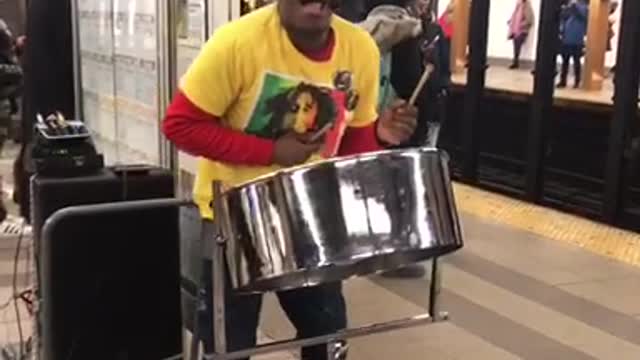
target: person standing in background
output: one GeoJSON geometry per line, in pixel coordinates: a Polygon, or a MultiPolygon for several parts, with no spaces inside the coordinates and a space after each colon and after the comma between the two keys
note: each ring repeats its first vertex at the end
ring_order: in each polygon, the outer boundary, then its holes
{"type": "Polygon", "coordinates": [[[509,39],[513,41],[513,46],[514,54],[513,61],[509,68],[512,69],[518,69],[520,66],[520,57],[522,48],[528,37],[530,31],[535,21],[535,17],[532,5],[530,0],[516,0],[517,2],[516,6],[510,19],[508,22],[509,28],[509,39]]]}
{"type": "MultiPolygon", "coordinates": [[[[0,152],[2,151],[5,142],[9,134],[9,129],[11,125],[11,118],[17,110],[16,99],[19,95],[22,88],[22,70],[17,61],[15,54],[15,43],[10,31],[6,26],[3,20],[0,20],[0,152]]],[[[4,221],[7,217],[7,211],[2,196],[0,196],[0,223],[4,221]]],[[[2,182],[0,177],[0,195],[1,193],[2,182]]]]}
{"type": "MultiPolygon", "coordinates": [[[[408,141],[402,143],[399,148],[430,146],[436,146],[440,125],[444,121],[446,97],[450,83],[450,71],[449,52],[443,31],[436,21],[429,0],[378,0],[368,2],[368,17],[360,25],[368,31],[376,41],[381,53],[381,83],[379,111],[383,110],[396,98],[407,100],[411,97],[426,66],[433,66],[433,71],[429,80],[415,102],[419,110],[418,123],[415,132],[408,141]]],[[[420,278],[426,273],[422,264],[414,264],[382,273],[384,277],[399,278],[420,278]]]]}
{"type": "Polygon", "coordinates": [[[25,35],[21,35],[16,38],[15,45],[15,52],[17,57],[20,58],[22,57],[26,44],[27,39],[25,35]]]}
{"type": "MultiPolygon", "coordinates": [[[[378,112],[385,111],[397,98],[408,100],[422,73],[422,68],[420,58],[420,37],[423,30],[421,22],[415,15],[414,0],[379,0],[368,2],[366,10],[368,14],[366,19],[358,24],[370,34],[377,44],[381,54],[380,73],[380,88],[378,102],[378,112]]],[[[424,276],[425,270],[421,264],[412,264],[400,268],[385,272],[381,275],[386,277],[399,278],[420,278],[424,276]]],[[[416,103],[419,111],[424,111],[423,96],[420,96],[416,103]]],[[[398,214],[392,209],[386,209],[391,214],[398,214]]],[[[407,147],[406,141],[399,147],[407,147]]],[[[419,116],[418,122],[422,121],[423,116],[419,116]]],[[[383,202],[386,206],[390,206],[389,202],[383,202]]],[[[391,223],[399,223],[399,219],[391,223]]]]}
{"type": "MultiPolygon", "coordinates": [[[[451,74],[450,63],[450,48],[444,39],[446,36],[442,28],[436,20],[436,16],[431,10],[430,1],[420,0],[414,0],[414,14],[420,19],[422,26],[422,33],[418,39],[418,54],[419,78],[427,66],[432,66],[433,70],[419,101],[420,117],[416,131],[407,145],[415,147],[424,146],[437,146],[439,128],[444,116],[444,104],[450,85],[451,74]]],[[[399,67],[392,77],[392,83],[399,88],[398,92],[401,97],[410,97],[414,88],[399,67]]],[[[402,56],[403,47],[399,46],[394,58],[409,57],[409,52],[402,56]]],[[[401,59],[393,59],[398,63],[401,59]]]]}
{"type": "Polygon", "coordinates": [[[370,2],[366,19],[358,24],[370,34],[378,46],[381,56],[381,64],[380,89],[378,103],[378,110],[381,111],[398,97],[395,89],[398,84],[393,84],[391,79],[394,73],[401,72],[411,79],[414,87],[421,74],[418,50],[419,46],[418,40],[422,30],[422,24],[417,18],[411,15],[404,4],[406,0],[387,0],[385,1],[370,2]],[[400,47],[408,43],[410,48],[417,51],[411,53],[403,52],[401,57],[394,56],[400,47]]]}
{"type": "Polygon", "coordinates": [[[3,28],[0,23],[0,152],[5,142],[9,137],[12,124],[12,116],[16,115],[18,111],[18,107],[17,98],[21,95],[22,89],[23,73],[15,52],[16,48],[15,44],[15,40],[8,28],[3,28]]]}
{"type": "Polygon", "coordinates": [[[447,6],[447,7],[438,20],[438,22],[444,33],[446,41],[448,41],[450,48],[450,44],[453,34],[454,28],[453,26],[455,6],[455,1],[451,0],[447,6]]]}
{"type": "Polygon", "coordinates": [[[613,49],[612,45],[612,41],[615,36],[615,32],[614,27],[616,22],[615,15],[616,12],[618,8],[619,4],[617,1],[612,1],[609,5],[608,29],[608,34],[607,51],[611,51],[613,49]]]}
{"type": "Polygon", "coordinates": [[[358,23],[365,20],[367,16],[367,1],[363,0],[350,0],[346,1],[341,1],[340,6],[336,11],[336,14],[353,23],[358,23]]]}
{"type": "MultiPolygon", "coordinates": [[[[408,99],[412,97],[419,80],[427,69],[431,70],[425,86],[418,95],[416,103],[419,110],[419,115],[416,130],[409,140],[401,145],[400,148],[411,148],[422,147],[437,148],[441,128],[446,121],[446,113],[447,101],[451,80],[450,55],[444,33],[432,8],[431,0],[409,0],[409,11],[421,22],[422,32],[417,38],[402,42],[395,47],[393,53],[393,68],[391,74],[391,83],[400,99],[408,99]],[[405,70],[409,68],[416,69],[409,72],[405,70]]],[[[419,278],[424,276],[426,272],[423,264],[414,264],[383,273],[383,276],[393,278],[419,278]]]]}
{"type": "Polygon", "coordinates": [[[574,88],[579,88],[581,81],[581,73],[582,69],[581,60],[584,50],[588,19],[589,6],[587,0],[570,0],[567,5],[563,5],[561,13],[561,24],[560,33],[561,47],[560,54],[562,59],[561,76],[557,88],[566,88],[570,60],[573,60],[574,70],[574,88]]]}
{"type": "MultiPolygon", "coordinates": [[[[438,20],[438,24],[440,27],[444,36],[441,40],[441,45],[447,57],[451,55],[452,41],[453,34],[454,28],[454,22],[455,0],[450,0],[450,1],[445,10],[442,14],[438,20]]],[[[450,58],[447,62],[447,66],[451,67],[450,62],[450,58]]],[[[450,71],[451,70],[449,67],[449,77],[451,76],[450,71]]]]}
{"type": "MultiPolygon", "coordinates": [[[[615,14],[619,6],[618,1],[612,1],[609,5],[608,31],[608,35],[607,52],[613,51],[613,46],[612,42],[616,34],[614,28],[616,22],[616,18],[615,14]]],[[[615,63],[611,69],[610,75],[615,74],[615,63]]]]}
{"type": "Polygon", "coordinates": [[[14,201],[20,205],[20,215],[30,222],[30,195],[29,182],[34,171],[31,158],[33,126],[38,113],[48,114],[59,111],[69,119],[76,118],[75,105],[73,65],[73,46],[71,10],[71,0],[30,0],[28,4],[26,36],[26,41],[23,45],[24,49],[23,65],[24,73],[24,92],[22,110],[22,147],[14,165],[14,201]]]}

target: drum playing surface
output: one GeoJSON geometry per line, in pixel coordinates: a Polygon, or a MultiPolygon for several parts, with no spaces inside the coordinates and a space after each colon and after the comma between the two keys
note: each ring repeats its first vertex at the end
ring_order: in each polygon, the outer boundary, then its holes
{"type": "Polygon", "coordinates": [[[335,159],[282,171],[256,180],[226,192],[223,196],[223,234],[227,240],[226,256],[233,286],[239,292],[263,292],[303,287],[382,271],[425,260],[455,251],[463,246],[457,212],[453,198],[447,155],[436,149],[388,150],[386,151],[351,157],[335,159]]]}

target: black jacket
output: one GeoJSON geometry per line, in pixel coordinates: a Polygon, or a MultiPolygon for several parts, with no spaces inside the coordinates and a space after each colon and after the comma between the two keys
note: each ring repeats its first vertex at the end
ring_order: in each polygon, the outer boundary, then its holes
{"type": "Polygon", "coordinates": [[[13,99],[18,96],[22,86],[23,74],[21,66],[18,63],[13,49],[14,47],[14,42],[13,38],[9,32],[5,30],[0,30],[0,100],[13,99]]]}
{"type": "Polygon", "coordinates": [[[428,62],[434,65],[434,71],[418,99],[416,105],[419,110],[418,127],[413,137],[407,145],[416,146],[423,144],[427,134],[429,122],[443,122],[444,108],[443,104],[444,98],[450,86],[451,78],[448,42],[445,39],[441,27],[436,23],[429,23],[424,26],[424,34],[417,38],[406,40],[392,49],[392,61],[391,82],[396,92],[400,98],[408,100],[411,96],[424,70],[424,63],[428,62]],[[426,44],[435,45],[428,51],[422,51],[426,44]],[[433,42],[438,37],[437,41],[433,42]]]}
{"type": "Polygon", "coordinates": [[[14,180],[15,186],[14,199],[20,206],[20,214],[26,218],[30,219],[30,201],[29,186],[30,170],[27,166],[30,162],[31,139],[33,134],[33,127],[37,113],[48,114],[59,110],[69,119],[75,118],[72,32],[71,7],[71,0],[29,0],[27,14],[27,39],[23,62],[25,76],[24,81],[24,89],[22,119],[22,134],[23,146],[14,164],[14,180]]]}
{"type": "MultiPolygon", "coordinates": [[[[445,39],[442,29],[436,22],[430,22],[423,25],[425,31],[420,37],[409,39],[395,46],[392,50],[392,59],[391,82],[394,89],[400,98],[408,100],[411,96],[424,70],[424,61],[427,60],[433,64],[435,68],[434,72],[417,101],[417,106],[419,110],[418,128],[409,145],[416,144],[422,144],[427,132],[428,122],[442,121],[444,107],[441,104],[442,95],[448,91],[451,76],[449,54],[449,43],[445,39]],[[424,44],[429,44],[439,35],[439,39],[431,50],[425,53],[422,49],[424,44]]],[[[381,5],[394,5],[404,7],[409,2],[406,0],[345,0],[338,14],[353,22],[362,22],[370,10],[381,5]]]]}
{"type": "Polygon", "coordinates": [[[367,10],[367,1],[363,0],[343,0],[339,8],[336,12],[338,15],[352,22],[357,23],[365,20],[368,13],[367,10]]]}
{"type": "Polygon", "coordinates": [[[425,96],[435,97],[439,94],[449,89],[451,81],[450,62],[450,50],[441,28],[437,23],[431,23],[424,26],[425,30],[421,36],[413,39],[409,39],[394,47],[392,51],[393,61],[391,80],[394,88],[400,97],[407,99],[410,97],[424,70],[424,63],[431,63],[434,67],[434,71],[423,92],[425,96]],[[425,51],[422,50],[430,44],[434,45],[425,51]]]}
{"type": "Polygon", "coordinates": [[[0,54],[0,100],[15,98],[20,95],[22,88],[23,73],[20,65],[13,61],[10,57],[0,54]]]}
{"type": "Polygon", "coordinates": [[[38,113],[47,114],[57,111],[61,112],[69,119],[74,118],[74,89],[71,5],[71,0],[30,0],[27,19],[27,42],[23,61],[25,74],[24,85],[23,138],[27,140],[31,138],[33,124],[38,113]]]}

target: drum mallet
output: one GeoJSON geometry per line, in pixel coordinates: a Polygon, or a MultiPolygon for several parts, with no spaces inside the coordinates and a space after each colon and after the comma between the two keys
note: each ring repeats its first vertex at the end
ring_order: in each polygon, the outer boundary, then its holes
{"type": "Polygon", "coordinates": [[[431,64],[427,64],[418,83],[415,88],[410,98],[408,103],[410,106],[414,106],[416,101],[430,77],[434,70],[434,66],[431,64]]]}
{"type": "MultiPolygon", "coordinates": [[[[418,97],[422,91],[426,83],[435,69],[434,65],[430,62],[426,62],[425,68],[419,81],[415,88],[409,101],[409,106],[414,106],[416,101],[418,97]]],[[[420,47],[424,53],[429,49],[434,47],[436,43],[440,40],[440,36],[438,34],[433,40],[426,44],[420,47]]]]}

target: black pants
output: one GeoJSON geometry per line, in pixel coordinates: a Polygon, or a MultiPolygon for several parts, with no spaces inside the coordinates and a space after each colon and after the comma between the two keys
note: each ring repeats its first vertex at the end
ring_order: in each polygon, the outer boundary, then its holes
{"type": "Polygon", "coordinates": [[[579,45],[562,45],[560,55],[561,53],[562,61],[561,74],[560,83],[566,86],[567,80],[570,60],[573,60],[574,69],[575,85],[578,86],[581,81],[581,72],[582,68],[581,64],[581,60],[583,52],[583,46],[579,45]]]}
{"type": "Polygon", "coordinates": [[[513,49],[514,53],[513,64],[515,65],[519,65],[520,57],[522,48],[527,39],[528,35],[527,33],[523,33],[521,34],[513,37],[512,42],[513,40],[513,49]]]}
{"type": "MultiPolygon", "coordinates": [[[[280,304],[289,319],[296,329],[298,338],[305,338],[329,334],[346,328],[347,323],[346,314],[346,306],[342,291],[342,284],[338,282],[277,293],[280,304]]],[[[227,345],[229,351],[235,351],[247,349],[255,346],[262,301],[262,295],[237,295],[227,291],[226,298],[227,345]]],[[[206,307],[199,313],[199,333],[203,339],[205,350],[208,354],[213,353],[212,322],[212,300],[211,261],[205,261],[203,274],[205,289],[203,296],[206,307]]],[[[321,345],[302,349],[302,360],[327,360],[327,345],[321,345]]]]}
{"type": "MultiPolygon", "coordinates": [[[[420,108],[421,113],[420,114],[416,128],[413,134],[407,142],[397,147],[398,149],[414,147],[420,147],[425,146],[430,138],[430,130],[433,129],[433,125],[437,124],[441,125],[445,122],[447,101],[448,96],[442,93],[428,97],[420,108]]],[[[434,144],[428,144],[430,145],[437,146],[437,142],[434,144]]]]}

